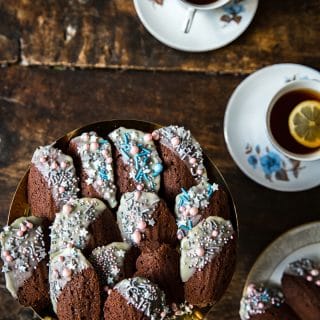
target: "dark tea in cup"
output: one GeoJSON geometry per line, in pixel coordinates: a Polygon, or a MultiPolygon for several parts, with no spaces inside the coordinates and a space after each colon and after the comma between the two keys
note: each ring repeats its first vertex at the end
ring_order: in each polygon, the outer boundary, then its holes
{"type": "Polygon", "coordinates": [[[320,159],[320,81],[312,80],[297,80],[284,85],[275,95],[268,106],[266,118],[267,133],[273,145],[283,154],[290,158],[302,161],[310,161],[320,159]]]}
{"type": "Polygon", "coordinates": [[[309,89],[298,89],[289,92],[280,97],[275,103],[273,108],[270,114],[270,128],[272,133],[274,137],[281,146],[286,149],[294,153],[305,154],[314,152],[317,148],[313,148],[307,147],[299,143],[294,139],[289,130],[288,120],[291,112],[298,104],[304,101],[313,100],[320,101],[320,93],[316,91],[309,89]]]}

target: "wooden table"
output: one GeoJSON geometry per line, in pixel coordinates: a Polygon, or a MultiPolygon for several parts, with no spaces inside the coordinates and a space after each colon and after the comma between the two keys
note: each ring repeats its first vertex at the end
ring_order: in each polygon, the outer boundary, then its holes
{"type": "MultiPolygon", "coordinates": [[[[120,118],[132,118],[157,122],[165,125],[173,123],[187,126],[193,133],[224,175],[229,185],[238,209],[240,228],[240,241],[238,265],[232,283],[220,303],[216,307],[214,319],[224,320],[237,319],[242,288],[248,272],[259,254],[270,242],[286,230],[306,222],[314,221],[320,218],[319,188],[304,192],[294,193],[277,192],[264,188],[247,178],[237,167],[228,154],[223,136],[223,117],[228,98],[245,76],[266,65],[284,62],[302,63],[320,69],[319,39],[320,23],[320,5],[318,0],[261,0],[253,23],[243,35],[227,47],[208,53],[195,54],[180,52],[166,47],[150,36],[138,20],[130,0],[108,0],[94,1],[0,0],[0,115],[0,222],[2,227],[5,223],[10,201],[19,179],[28,166],[32,153],[37,146],[49,143],[65,133],[84,124],[105,119],[120,118]],[[70,24],[77,30],[74,37],[67,41],[66,30],[70,24]]],[[[4,289],[4,281],[1,277],[0,319],[32,319],[32,312],[27,309],[21,309],[9,296],[4,289]]]]}

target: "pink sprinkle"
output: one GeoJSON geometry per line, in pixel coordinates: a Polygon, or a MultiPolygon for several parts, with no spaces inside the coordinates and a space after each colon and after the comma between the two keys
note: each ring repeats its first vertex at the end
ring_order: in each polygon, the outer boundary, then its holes
{"type": "Polygon", "coordinates": [[[67,204],[64,204],[62,209],[63,213],[67,214],[71,213],[73,209],[71,205],[67,204]]]}
{"type": "Polygon", "coordinates": [[[198,248],[197,248],[196,252],[199,257],[203,257],[205,255],[205,251],[204,248],[200,247],[198,248]]]}
{"type": "Polygon", "coordinates": [[[53,161],[51,165],[51,169],[55,170],[59,167],[58,166],[57,162],[53,161]]]}
{"type": "Polygon", "coordinates": [[[139,153],[139,147],[134,145],[133,145],[130,150],[130,153],[133,155],[135,155],[139,153]]]}
{"type": "Polygon", "coordinates": [[[109,156],[108,155],[108,153],[106,149],[103,149],[101,152],[101,154],[105,157],[109,156]]]}
{"type": "Polygon", "coordinates": [[[198,169],[197,172],[198,175],[202,175],[203,173],[203,169],[198,169]]]}
{"type": "Polygon", "coordinates": [[[183,237],[184,236],[180,233],[178,233],[177,236],[178,240],[181,240],[183,237]]]}
{"type": "Polygon", "coordinates": [[[136,201],[140,199],[139,198],[141,197],[141,191],[135,191],[134,196],[134,198],[136,201]]]}
{"type": "Polygon", "coordinates": [[[143,189],[143,185],[142,184],[138,184],[136,187],[136,188],[138,191],[142,191],[143,189]]]}
{"type": "Polygon", "coordinates": [[[178,136],[176,136],[171,139],[171,143],[174,147],[179,145],[180,144],[180,140],[178,136]]]}
{"type": "Polygon", "coordinates": [[[106,162],[108,163],[106,164],[111,164],[113,162],[113,158],[111,157],[107,157],[106,162]]]}
{"type": "Polygon", "coordinates": [[[254,284],[249,284],[251,285],[248,285],[247,289],[247,293],[250,295],[254,292],[255,286],[254,284]]]}
{"type": "Polygon", "coordinates": [[[112,289],[109,289],[108,291],[108,295],[110,295],[112,293],[112,289]]]}
{"type": "Polygon", "coordinates": [[[3,256],[5,257],[10,256],[10,252],[8,250],[4,250],[6,251],[3,251],[3,256]]]}
{"type": "Polygon", "coordinates": [[[97,150],[99,148],[99,144],[96,142],[92,142],[90,145],[90,149],[93,151],[97,150]]]}
{"type": "Polygon", "coordinates": [[[59,193],[61,193],[65,192],[65,188],[62,186],[61,185],[58,189],[59,193]]]}
{"type": "Polygon", "coordinates": [[[178,309],[176,303],[172,303],[171,307],[173,311],[177,311],[178,309]]]}
{"type": "Polygon", "coordinates": [[[137,226],[138,229],[142,231],[146,229],[147,226],[145,221],[141,220],[141,222],[140,220],[137,226]]]}
{"type": "Polygon", "coordinates": [[[179,209],[180,212],[183,212],[187,209],[183,206],[181,206],[179,209]]]}
{"type": "Polygon", "coordinates": [[[68,165],[68,163],[64,161],[63,161],[60,163],[60,167],[63,169],[65,169],[68,165]]]}
{"type": "Polygon", "coordinates": [[[17,230],[17,235],[18,237],[22,237],[24,234],[24,232],[20,230],[18,232],[17,230]]]}
{"type": "Polygon", "coordinates": [[[153,137],[152,138],[152,134],[148,133],[144,135],[144,140],[145,142],[149,142],[152,141],[153,137]]]}
{"type": "Polygon", "coordinates": [[[196,216],[198,213],[198,208],[196,207],[192,207],[190,210],[191,217],[192,216],[196,216]]]}
{"type": "Polygon", "coordinates": [[[313,277],[317,277],[319,274],[319,270],[315,269],[312,269],[310,272],[310,273],[313,277]]]}
{"type": "Polygon", "coordinates": [[[83,133],[81,136],[82,140],[86,142],[89,141],[89,135],[87,133],[83,133]]]}
{"type": "Polygon", "coordinates": [[[312,276],[309,276],[309,274],[306,278],[307,281],[311,282],[313,280],[312,276]]]}
{"type": "Polygon", "coordinates": [[[213,239],[214,238],[218,236],[218,231],[217,230],[213,230],[211,236],[212,234],[213,239]]]}
{"type": "Polygon", "coordinates": [[[33,224],[32,223],[28,221],[27,223],[26,221],[26,225],[28,229],[33,229],[33,224]]]}
{"type": "Polygon", "coordinates": [[[103,185],[103,180],[99,179],[98,178],[97,183],[100,187],[101,186],[103,185]]]}
{"type": "Polygon", "coordinates": [[[153,131],[152,134],[152,138],[155,140],[159,140],[160,136],[158,132],[157,131],[153,131]]]}
{"type": "Polygon", "coordinates": [[[320,286],[320,280],[318,280],[314,283],[318,286],[320,286]]]}
{"type": "Polygon", "coordinates": [[[12,262],[13,261],[13,257],[10,255],[9,255],[5,257],[6,261],[8,262],[12,262]]]}
{"type": "Polygon", "coordinates": [[[140,243],[142,238],[141,235],[141,234],[139,230],[135,230],[133,234],[132,235],[132,239],[134,243],[138,244],[140,243]]]}
{"type": "Polygon", "coordinates": [[[47,159],[45,156],[41,156],[40,158],[40,162],[43,163],[44,163],[48,160],[47,159]]]}
{"type": "Polygon", "coordinates": [[[59,256],[58,258],[59,262],[63,262],[65,260],[64,256],[59,256]]]}
{"type": "Polygon", "coordinates": [[[189,159],[189,163],[192,164],[196,164],[197,160],[197,159],[193,157],[189,159]]]}
{"type": "Polygon", "coordinates": [[[21,224],[20,227],[20,229],[22,232],[26,232],[27,231],[27,227],[23,224],[21,224]]]}
{"type": "Polygon", "coordinates": [[[67,268],[65,268],[64,270],[63,268],[62,275],[63,277],[68,278],[72,275],[72,270],[67,268]]]}
{"type": "Polygon", "coordinates": [[[258,304],[258,308],[261,309],[265,308],[264,307],[264,303],[263,302],[259,302],[258,304]]]}
{"type": "Polygon", "coordinates": [[[187,210],[187,209],[183,211],[182,214],[184,217],[188,217],[190,212],[190,210],[187,210]]]}

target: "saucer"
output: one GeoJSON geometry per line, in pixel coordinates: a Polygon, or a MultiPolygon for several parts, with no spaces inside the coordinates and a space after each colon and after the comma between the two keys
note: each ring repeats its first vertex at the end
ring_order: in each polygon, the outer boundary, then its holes
{"type": "Polygon", "coordinates": [[[314,161],[299,161],[290,159],[276,151],[272,145],[266,133],[265,116],[268,105],[274,95],[284,83],[300,79],[315,79],[320,80],[320,72],[305,66],[296,64],[276,64],[259,70],[246,78],[236,89],[229,100],[225,113],[224,124],[224,134],[227,147],[233,159],[242,171],[249,177],[256,182],[268,188],[280,191],[300,191],[309,189],[320,185],[320,160],[314,161]]]}
{"type": "Polygon", "coordinates": [[[202,52],[217,49],[228,44],[237,38],[244,32],[251,22],[255,14],[258,4],[258,0],[234,0],[230,3],[220,8],[206,11],[197,10],[193,22],[190,32],[186,34],[183,31],[183,26],[187,13],[187,7],[179,0],[162,0],[162,4],[157,3],[156,0],[134,0],[135,9],[141,21],[148,31],[157,39],[168,46],[179,50],[193,52],[202,52]]]}
{"type": "Polygon", "coordinates": [[[320,253],[319,249],[320,243],[320,222],[315,222],[311,223],[305,224],[290,230],[282,235],[267,247],[254,264],[246,280],[243,292],[244,295],[249,284],[257,284],[257,285],[265,283],[278,287],[281,285],[281,278],[284,271],[288,265],[290,263],[303,258],[307,258],[320,262],[320,253]]]}

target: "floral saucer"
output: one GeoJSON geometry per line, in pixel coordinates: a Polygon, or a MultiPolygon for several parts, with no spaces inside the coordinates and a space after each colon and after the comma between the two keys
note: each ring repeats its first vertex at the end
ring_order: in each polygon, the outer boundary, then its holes
{"type": "Polygon", "coordinates": [[[309,189],[314,187],[320,185],[320,160],[315,161],[303,162],[288,158],[275,150],[270,141],[266,133],[265,116],[268,105],[273,96],[285,82],[294,81],[298,79],[315,79],[320,80],[320,72],[305,66],[296,64],[277,64],[266,67],[248,76],[236,89],[229,100],[226,110],[224,121],[224,134],[226,143],[229,151],[232,157],[241,170],[249,177],[258,183],[271,189],[282,191],[300,191],[309,189]]]}
{"type": "Polygon", "coordinates": [[[168,46],[179,50],[193,52],[202,52],[217,49],[226,45],[238,38],[247,28],[251,22],[255,14],[258,4],[258,0],[233,0],[228,4],[220,8],[206,11],[197,10],[192,26],[189,33],[183,33],[183,26],[188,10],[181,0],[134,0],[135,8],[141,21],[148,31],[157,39],[168,46]]]}

